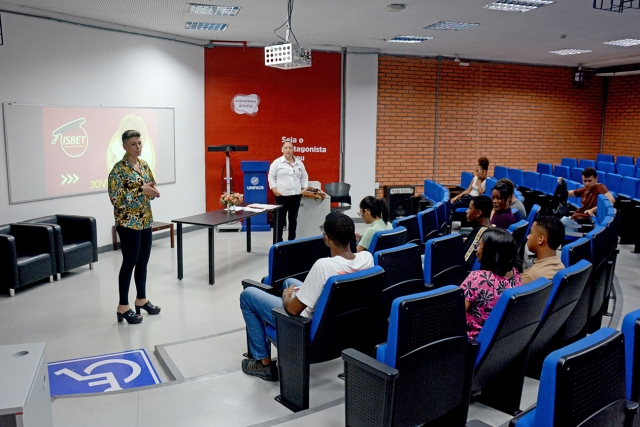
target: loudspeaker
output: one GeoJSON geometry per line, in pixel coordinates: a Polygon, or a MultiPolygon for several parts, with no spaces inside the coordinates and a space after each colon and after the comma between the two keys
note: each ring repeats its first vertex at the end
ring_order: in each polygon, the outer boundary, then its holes
{"type": "Polygon", "coordinates": [[[415,186],[384,186],[384,195],[389,208],[390,220],[393,220],[398,217],[403,217],[411,215],[413,213],[412,204],[412,197],[415,191],[415,186]]]}

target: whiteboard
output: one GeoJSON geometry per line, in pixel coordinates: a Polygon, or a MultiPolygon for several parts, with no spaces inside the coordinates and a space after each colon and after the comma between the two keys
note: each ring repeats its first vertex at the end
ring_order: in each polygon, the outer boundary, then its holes
{"type": "Polygon", "coordinates": [[[10,204],[89,194],[107,191],[107,180],[110,170],[125,154],[122,144],[121,135],[126,130],[140,130],[143,145],[141,157],[152,169],[157,184],[175,183],[176,179],[175,166],[175,121],[173,108],[138,107],[87,107],[55,106],[3,103],[5,143],[10,204]]]}

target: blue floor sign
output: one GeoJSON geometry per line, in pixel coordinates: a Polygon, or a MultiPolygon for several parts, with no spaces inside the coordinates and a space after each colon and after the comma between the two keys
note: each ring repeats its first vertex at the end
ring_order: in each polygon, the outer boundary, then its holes
{"type": "Polygon", "coordinates": [[[159,378],[145,350],[138,349],[123,352],[70,360],[48,363],[51,395],[58,395],[106,392],[162,383],[159,378]]]}

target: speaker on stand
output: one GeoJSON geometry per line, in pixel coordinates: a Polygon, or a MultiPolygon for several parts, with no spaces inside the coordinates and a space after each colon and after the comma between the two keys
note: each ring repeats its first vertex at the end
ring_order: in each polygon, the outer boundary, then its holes
{"type": "Polygon", "coordinates": [[[415,192],[415,186],[384,186],[384,196],[389,207],[390,219],[392,222],[395,218],[408,216],[413,214],[412,201],[412,197],[415,192]]]}

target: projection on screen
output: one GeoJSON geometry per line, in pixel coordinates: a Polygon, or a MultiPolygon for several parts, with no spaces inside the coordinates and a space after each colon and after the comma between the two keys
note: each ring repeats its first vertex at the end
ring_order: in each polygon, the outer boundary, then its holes
{"type": "Polygon", "coordinates": [[[173,115],[173,109],[133,108],[86,108],[13,105],[5,104],[5,120],[11,203],[106,191],[108,175],[115,163],[121,160],[125,154],[122,144],[121,136],[124,131],[131,129],[140,131],[143,145],[141,158],[149,164],[158,184],[175,181],[173,115]],[[33,129],[41,129],[41,134],[33,129]]]}

